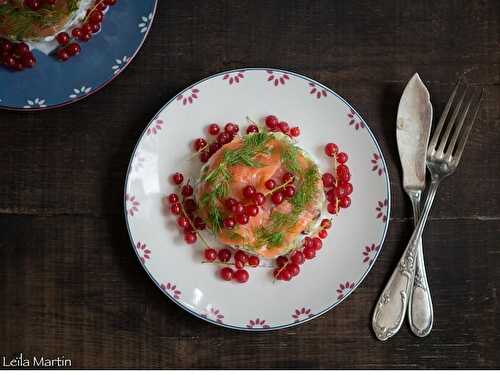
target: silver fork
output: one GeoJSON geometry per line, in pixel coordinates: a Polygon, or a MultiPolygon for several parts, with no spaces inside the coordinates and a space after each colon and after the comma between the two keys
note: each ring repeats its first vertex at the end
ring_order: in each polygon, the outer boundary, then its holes
{"type": "Polygon", "coordinates": [[[478,113],[483,94],[483,90],[476,94],[466,85],[457,103],[455,98],[463,82],[459,81],[455,87],[447,103],[427,149],[426,164],[431,176],[431,183],[422,212],[414,231],[396,269],[393,273],[388,283],[380,296],[372,318],[372,327],[378,339],[384,341],[393,336],[401,327],[404,317],[415,275],[415,262],[417,247],[420,240],[435,196],[438,188],[443,179],[454,173],[460,161],[467,140],[478,113]],[[410,282],[401,282],[401,275],[405,276],[410,282]],[[451,116],[448,120],[448,115],[452,106],[454,108],[451,116]]]}

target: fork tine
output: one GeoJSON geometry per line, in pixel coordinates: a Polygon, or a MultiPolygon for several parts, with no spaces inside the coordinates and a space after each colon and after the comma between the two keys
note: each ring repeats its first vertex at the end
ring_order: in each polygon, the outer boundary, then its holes
{"type": "Polygon", "coordinates": [[[480,108],[480,106],[484,93],[483,88],[479,93],[477,101],[475,105],[475,110],[472,116],[464,129],[463,134],[458,144],[457,149],[453,156],[454,162],[457,165],[461,157],[467,140],[473,125],[475,121],[480,108]]]}
{"type": "Polygon", "coordinates": [[[438,154],[440,154],[444,153],[444,150],[451,132],[455,125],[457,117],[462,107],[463,102],[467,92],[467,86],[466,86],[459,100],[454,109],[453,113],[449,122],[445,130],[445,132],[441,138],[438,148],[437,147],[438,154]]]}
{"type": "Polygon", "coordinates": [[[458,123],[455,129],[451,140],[447,146],[446,149],[446,154],[450,156],[453,152],[456,142],[459,136],[466,117],[473,102],[475,98],[474,92],[473,92],[468,100],[465,108],[459,118],[458,123]]]}
{"type": "Polygon", "coordinates": [[[458,88],[462,81],[462,79],[459,79],[444,109],[439,121],[433,134],[433,136],[428,146],[429,150],[433,150],[436,148],[440,133],[441,133],[443,126],[449,111],[451,107],[451,105],[458,90],[458,88]]]}

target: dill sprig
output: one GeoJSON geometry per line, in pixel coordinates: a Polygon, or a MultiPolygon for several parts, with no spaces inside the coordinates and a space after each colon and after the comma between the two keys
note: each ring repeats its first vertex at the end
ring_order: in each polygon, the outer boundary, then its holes
{"type": "Polygon", "coordinates": [[[297,159],[299,155],[300,151],[298,147],[288,142],[287,142],[286,146],[283,147],[281,151],[281,162],[287,169],[289,171],[296,175],[300,173],[301,169],[297,159]]]}
{"type": "Polygon", "coordinates": [[[284,234],[281,232],[277,232],[265,227],[261,227],[256,230],[256,237],[255,246],[260,247],[266,244],[269,248],[280,246],[283,242],[284,238],[284,234]]]}
{"type": "Polygon", "coordinates": [[[236,165],[242,165],[257,168],[263,165],[253,159],[258,155],[269,152],[266,146],[271,137],[268,133],[254,133],[244,137],[242,146],[236,149],[228,150],[224,151],[221,162],[211,171],[202,177],[203,182],[214,187],[211,191],[204,194],[201,200],[201,205],[208,208],[208,220],[213,232],[219,233],[222,227],[222,214],[218,206],[218,201],[224,198],[228,193],[230,181],[232,177],[229,168],[236,165]]]}
{"type": "Polygon", "coordinates": [[[9,3],[0,5],[0,23],[5,24],[9,34],[8,36],[18,40],[35,36],[33,32],[34,27],[41,28],[49,27],[58,23],[68,16],[68,12],[72,12],[77,9],[79,0],[72,0],[68,2],[68,11],[65,11],[59,7],[47,7],[34,11],[26,7],[23,7],[9,3]]]}

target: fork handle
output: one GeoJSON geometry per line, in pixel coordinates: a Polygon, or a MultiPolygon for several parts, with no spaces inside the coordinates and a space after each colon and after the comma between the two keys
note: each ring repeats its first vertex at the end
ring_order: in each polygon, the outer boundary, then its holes
{"type": "Polygon", "coordinates": [[[407,246],[396,268],[393,272],[378,301],[375,308],[372,320],[372,327],[378,339],[384,341],[391,337],[398,332],[403,322],[408,302],[408,298],[411,293],[415,276],[416,256],[418,245],[420,240],[435,196],[439,185],[439,181],[433,179],[431,183],[427,197],[422,212],[407,246]]]}

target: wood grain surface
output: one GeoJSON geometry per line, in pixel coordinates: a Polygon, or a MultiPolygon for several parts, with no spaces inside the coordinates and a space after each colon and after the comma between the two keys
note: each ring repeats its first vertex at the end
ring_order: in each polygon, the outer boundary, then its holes
{"type": "Polygon", "coordinates": [[[500,1],[468,1],[174,1],[160,0],[157,16],[142,51],[118,79],[93,96],[68,107],[36,113],[0,112],[0,359],[18,354],[70,357],[75,368],[499,368],[500,343],[500,115],[500,1]],[[276,332],[252,334],[218,328],[191,316],[166,299],[153,285],[131,251],[122,214],[123,185],[128,161],[138,136],[159,107],[182,88],[214,72],[247,66],[278,67],[308,75],[334,89],[360,111],[379,141],[387,161],[392,188],[393,208],[388,236],[381,256],[364,282],[348,300],[329,313],[303,325],[276,332]],[[382,344],[373,337],[369,321],[376,300],[411,234],[411,205],[401,189],[401,174],[395,139],[396,108],[405,83],[416,70],[428,86],[435,111],[439,116],[456,79],[463,74],[471,84],[486,89],[486,98],[457,174],[445,181],[436,199],[424,240],[428,271],[435,304],[435,329],[425,340],[414,337],[405,325],[396,337],[382,344]]]}

